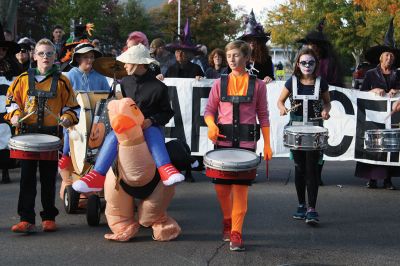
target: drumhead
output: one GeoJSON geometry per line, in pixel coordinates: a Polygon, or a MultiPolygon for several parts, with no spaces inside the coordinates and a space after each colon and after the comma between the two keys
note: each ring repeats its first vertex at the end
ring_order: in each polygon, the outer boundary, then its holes
{"type": "Polygon", "coordinates": [[[285,127],[284,131],[288,132],[299,133],[311,134],[316,133],[326,133],[329,131],[325,128],[320,126],[299,125],[297,126],[289,126],[285,127]]]}
{"type": "Polygon", "coordinates": [[[61,140],[55,136],[45,134],[33,133],[27,134],[17,135],[13,137],[9,140],[9,148],[18,150],[39,152],[44,151],[52,151],[60,149],[62,146],[61,140]]]}
{"type": "Polygon", "coordinates": [[[254,169],[258,166],[260,162],[260,158],[258,157],[256,153],[247,150],[232,148],[228,148],[224,149],[221,149],[209,151],[205,154],[204,159],[204,163],[207,167],[218,170],[227,171],[244,171],[254,169]]]}

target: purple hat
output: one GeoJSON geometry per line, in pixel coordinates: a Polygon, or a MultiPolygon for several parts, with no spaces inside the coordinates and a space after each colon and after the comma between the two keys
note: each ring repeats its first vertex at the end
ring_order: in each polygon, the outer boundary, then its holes
{"type": "Polygon", "coordinates": [[[261,40],[261,41],[266,43],[270,38],[270,32],[264,32],[264,30],[261,24],[256,21],[254,13],[252,8],[249,16],[245,19],[245,29],[244,33],[239,39],[244,41],[248,38],[256,38],[261,40]]]}
{"type": "Polygon", "coordinates": [[[393,22],[394,18],[392,18],[389,24],[389,27],[385,35],[384,41],[384,45],[378,45],[371,47],[367,49],[364,55],[365,59],[371,63],[374,64],[379,64],[379,60],[382,53],[386,52],[390,52],[394,54],[395,58],[395,62],[394,62],[393,66],[396,67],[400,66],[400,49],[397,49],[395,44],[394,37],[394,27],[393,22]]]}
{"type": "Polygon", "coordinates": [[[177,50],[181,50],[194,52],[194,53],[198,52],[198,46],[195,44],[193,42],[190,31],[190,23],[188,17],[184,28],[184,30],[183,35],[178,35],[177,41],[166,45],[165,48],[169,51],[174,52],[177,50]]]}

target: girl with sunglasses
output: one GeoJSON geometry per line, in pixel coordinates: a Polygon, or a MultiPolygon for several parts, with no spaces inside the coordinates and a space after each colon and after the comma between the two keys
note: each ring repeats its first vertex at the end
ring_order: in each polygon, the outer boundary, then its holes
{"type": "MultiPolygon", "coordinates": [[[[313,95],[315,90],[319,90],[319,100],[308,100],[306,104],[308,105],[308,121],[312,118],[322,118],[315,121],[315,125],[322,126],[322,120],[326,120],[330,117],[329,112],[331,108],[328,87],[328,83],[316,74],[319,62],[315,53],[311,48],[302,48],[299,52],[296,58],[293,75],[290,79],[286,81],[285,85],[278,100],[278,106],[281,116],[288,114],[288,110],[285,106],[286,99],[289,98],[290,102],[292,108],[299,104],[302,104],[290,112],[290,120],[289,125],[294,125],[303,123],[303,100],[293,100],[293,94],[304,95],[313,95]],[[319,88],[315,87],[319,84],[319,88]]],[[[319,182],[319,164],[322,163],[322,152],[318,150],[305,151],[301,150],[290,150],[295,163],[295,183],[299,206],[293,216],[294,219],[305,220],[307,224],[314,225],[319,222],[318,213],[315,211],[318,192],[319,182]],[[306,206],[306,190],[308,197],[308,209],[306,206]]]]}

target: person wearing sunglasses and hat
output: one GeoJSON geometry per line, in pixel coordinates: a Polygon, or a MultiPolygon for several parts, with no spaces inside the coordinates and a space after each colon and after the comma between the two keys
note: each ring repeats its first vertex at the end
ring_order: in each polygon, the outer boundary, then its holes
{"type": "MultiPolygon", "coordinates": [[[[309,123],[318,126],[322,126],[322,121],[330,118],[329,112],[331,108],[328,83],[324,79],[317,75],[318,63],[318,59],[314,50],[306,47],[300,50],[297,54],[292,77],[287,80],[278,100],[277,104],[281,117],[289,113],[285,105],[286,99],[290,99],[291,108],[295,108],[290,113],[289,125],[303,125],[305,120],[310,122],[310,118],[320,118],[317,122],[309,123]],[[304,95],[308,95],[309,99],[305,98],[304,95]],[[294,107],[299,104],[303,104],[296,108],[294,107]],[[307,108],[302,108],[307,104],[307,108]]],[[[295,164],[295,184],[298,200],[298,207],[293,216],[294,219],[301,220],[305,220],[307,224],[312,225],[318,224],[319,220],[316,208],[317,199],[319,184],[319,165],[321,164],[323,153],[319,150],[312,150],[308,151],[300,150],[291,150],[291,155],[295,164]],[[306,203],[306,191],[308,198],[308,209],[306,203]]]]}
{"type": "Polygon", "coordinates": [[[30,54],[31,48],[30,44],[19,42],[19,44],[21,48],[19,52],[15,54],[16,60],[17,60],[20,73],[22,73],[26,71],[30,68],[30,54]]]}
{"type": "MultiPolygon", "coordinates": [[[[110,86],[105,76],[101,75],[93,69],[93,64],[96,59],[102,56],[102,53],[97,50],[91,43],[81,43],[75,47],[70,64],[72,68],[66,75],[71,83],[73,89],[75,93],[78,92],[103,91],[110,92],[110,86]]],[[[59,173],[63,180],[60,189],[60,196],[63,200],[65,186],[71,183],[70,179],[72,163],[71,158],[69,154],[70,150],[69,141],[69,135],[67,130],[64,130],[64,139],[63,154],[59,161],[59,173]]]]}
{"type": "MultiPolygon", "coordinates": [[[[165,84],[158,80],[149,69],[149,65],[153,63],[158,64],[158,62],[150,56],[149,50],[142,44],[138,44],[133,46],[116,58],[119,61],[123,63],[128,75],[121,80],[121,89],[123,96],[132,98],[140,109],[145,117],[142,127],[144,131],[144,137],[155,162],[162,181],[167,186],[171,186],[184,180],[184,176],[172,164],[165,146],[163,127],[173,117],[174,113],[170,105],[170,99],[168,93],[168,89],[165,84]]],[[[73,183],[73,187],[76,191],[85,192],[99,191],[103,189],[106,175],[114,160],[117,156],[117,151],[118,141],[114,132],[112,130],[107,136],[97,158],[94,168],[89,173],[73,183]]]]}
{"type": "MultiPolygon", "coordinates": [[[[68,79],[60,73],[54,62],[56,58],[56,52],[53,43],[47,39],[41,39],[35,46],[35,59],[37,63],[37,68],[32,68],[18,76],[8,89],[6,106],[7,114],[4,118],[17,128],[17,134],[32,133],[46,134],[61,137],[62,133],[60,125],[67,128],[77,123],[78,119],[74,109],[78,107],[71,85],[68,79]]],[[[21,170],[20,191],[18,203],[18,213],[21,221],[10,229],[16,233],[29,233],[35,230],[35,217],[36,175],[37,170],[39,166],[41,189],[41,200],[43,209],[40,213],[42,220],[42,229],[46,232],[52,232],[56,230],[55,217],[59,214],[55,204],[55,199],[57,168],[57,160],[40,160],[26,159],[21,161],[21,170]]]]}

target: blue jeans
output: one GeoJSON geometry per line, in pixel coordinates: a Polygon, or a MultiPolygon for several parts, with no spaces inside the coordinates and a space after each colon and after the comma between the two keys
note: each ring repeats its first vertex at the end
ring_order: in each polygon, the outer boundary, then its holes
{"type": "MultiPolygon", "coordinates": [[[[152,126],[144,130],[144,137],[149,149],[156,164],[157,168],[162,166],[171,162],[170,158],[166,149],[164,137],[163,133],[161,128],[156,126],[152,126]]],[[[103,144],[100,150],[93,169],[102,175],[105,176],[108,170],[117,156],[117,152],[118,140],[113,130],[107,134],[107,135],[103,144]]]]}

